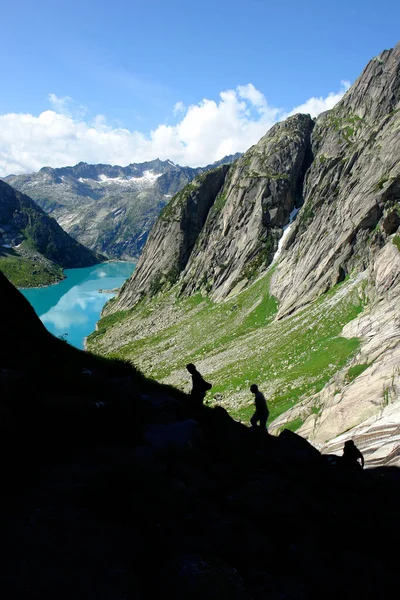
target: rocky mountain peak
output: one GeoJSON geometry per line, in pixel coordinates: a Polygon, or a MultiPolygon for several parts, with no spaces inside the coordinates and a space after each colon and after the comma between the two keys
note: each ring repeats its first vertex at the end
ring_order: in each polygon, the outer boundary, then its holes
{"type": "Polygon", "coordinates": [[[129,281],[122,288],[120,294],[121,305],[134,305],[144,294],[153,293],[162,287],[169,286],[175,283],[181,273],[185,268],[190,258],[197,240],[229,169],[229,165],[223,165],[212,171],[206,172],[197,178],[174,197],[172,201],[163,209],[156,225],[152,230],[150,238],[139,261],[132,277],[134,284],[129,281]]]}
{"type": "Polygon", "coordinates": [[[342,106],[344,108],[351,109],[357,113],[359,117],[372,121],[385,117],[398,108],[399,100],[400,74],[400,41],[393,49],[385,50],[369,62],[362,73],[345,95],[338,105],[339,111],[342,106]]]}
{"type": "Polygon", "coordinates": [[[310,158],[308,150],[310,137],[314,124],[309,115],[295,115],[276,125],[255,145],[236,161],[229,169],[215,170],[210,178],[203,175],[177,195],[162,212],[143,253],[130,283],[125,285],[117,305],[123,307],[131,306],[145,293],[152,293],[167,283],[175,283],[180,276],[181,292],[187,295],[201,289],[209,291],[214,299],[225,297],[231,292],[239,290],[257,275],[268,267],[278,246],[278,242],[294,208],[302,204],[302,183],[310,158]],[[197,216],[200,205],[208,208],[199,221],[197,216]]]}
{"type": "MultiPolygon", "coordinates": [[[[385,243],[378,235],[378,230],[391,212],[400,210],[400,138],[398,134],[400,114],[400,44],[392,50],[385,51],[369,63],[362,74],[336,107],[319,117],[311,137],[312,163],[306,175],[304,187],[304,205],[283,250],[281,261],[272,281],[272,290],[281,300],[280,315],[284,315],[320,294],[342,279],[354,269],[364,270],[372,260],[374,242],[385,243]]],[[[383,237],[388,237],[383,226],[383,237]]]]}

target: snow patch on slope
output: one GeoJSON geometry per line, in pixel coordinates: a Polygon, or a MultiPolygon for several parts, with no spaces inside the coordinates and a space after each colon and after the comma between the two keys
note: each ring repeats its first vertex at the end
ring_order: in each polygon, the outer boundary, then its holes
{"type": "MultiPolygon", "coordinates": [[[[142,186],[150,186],[163,174],[156,174],[152,171],[148,170],[144,172],[142,177],[129,177],[125,178],[121,177],[109,177],[103,174],[99,175],[97,183],[108,185],[113,184],[125,186],[131,186],[132,184],[142,186]]],[[[90,179],[80,178],[79,179],[80,182],[85,183],[89,181],[94,181],[90,179]]]]}
{"type": "Polygon", "coordinates": [[[299,210],[298,208],[294,208],[290,214],[289,217],[289,223],[283,227],[283,233],[279,241],[277,250],[273,258],[272,263],[276,261],[276,260],[280,255],[281,254],[284,243],[290,231],[291,227],[292,224],[299,210]]]}

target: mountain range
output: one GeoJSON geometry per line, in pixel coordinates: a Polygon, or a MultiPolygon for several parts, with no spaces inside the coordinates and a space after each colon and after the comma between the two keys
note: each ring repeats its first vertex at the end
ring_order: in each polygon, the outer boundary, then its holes
{"type": "Polygon", "coordinates": [[[82,162],[72,167],[55,168],[43,167],[39,172],[26,175],[9,175],[3,179],[16,189],[28,195],[51,216],[75,239],[90,249],[115,259],[136,259],[142,250],[148,234],[162,208],[168,203],[170,199],[196,176],[221,164],[233,162],[240,154],[225,157],[213,165],[198,168],[182,167],[168,160],[162,161],[158,159],[148,162],[131,164],[126,167],[114,166],[103,164],[91,165],[82,162]]]}
{"type": "Polygon", "coordinates": [[[365,453],[369,464],[399,464],[400,374],[400,44],[372,59],[358,79],[334,108],[313,120],[309,115],[296,115],[272,127],[262,139],[235,162],[202,174],[175,196],[163,210],[149,236],[133,276],[106,306],[97,330],[88,340],[88,348],[130,359],[149,374],[167,383],[184,386],[186,379],[185,364],[192,361],[214,386],[209,402],[225,407],[237,418],[247,421],[251,413],[249,383],[257,382],[269,399],[273,432],[289,427],[304,435],[325,452],[335,450],[352,437],[365,453]]]}

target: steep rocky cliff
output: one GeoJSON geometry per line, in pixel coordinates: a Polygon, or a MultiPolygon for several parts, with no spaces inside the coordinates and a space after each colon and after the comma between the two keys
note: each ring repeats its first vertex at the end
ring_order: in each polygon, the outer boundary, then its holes
{"type": "Polygon", "coordinates": [[[279,314],[283,315],[308,302],[342,279],[354,269],[365,270],[373,255],[397,229],[400,224],[400,43],[393,50],[384,52],[370,62],[360,77],[335,108],[319,117],[311,137],[312,163],[306,177],[304,189],[304,206],[285,244],[279,266],[272,280],[271,292],[281,300],[279,314]]]}
{"type": "Polygon", "coordinates": [[[90,266],[104,259],[101,256],[89,250],[73,239],[51,218],[27,196],[15,190],[9,185],[0,180],[0,266],[17,285],[25,285],[25,281],[31,284],[49,283],[63,277],[60,268],[66,268],[90,266]]]}
{"type": "MultiPolygon", "coordinates": [[[[400,171],[400,43],[393,50],[384,52],[372,60],[341,102],[331,111],[319,117],[312,135],[312,147],[314,159],[305,181],[305,204],[283,249],[281,261],[272,279],[271,290],[280,300],[279,317],[299,308],[342,279],[358,272],[364,277],[364,293],[369,302],[362,314],[344,327],[342,335],[346,337],[358,337],[362,345],[351,364],[338,372],[320,393],[305,400],[303,406],[293,409],[306,421],[299,430],[326,452],[333,450],[352,436],[361,448],[369,454],[371,465],[385,457],[389,464],[399,462],[400,385],[399,370],[400,348],[400,171]]],[[[275,424],[281,425],[295,416],[292,411],[275,424]]]]}
{"type": "Polygon", "coordinates": [[[311,156],[307,151],[314,121],[307,115],[296,115],[276,125],[253,147],[249,150],[227,171],[227,167],[221,168],[205,178],[201,176],[176,196],[163,211],[150,236],[131,280],[124,287],[114,308],[126,309],[133,306],[144,293],[153,293],[168,283],[175,283],[180,276],[179,286],[186,296],[202,289],[210,293],[213,299],[223,298],[234,289],[237,291],[269,266],[276,249],[284,226],[288,224],[290,215],[302,202],[302,181],[311,156]]]}
{"type": "Polygon", "coordinates": [[[171,201],[163,210],[149,237],[143,253],[138,263],[131,280],[126,283],[121,290],[119,295],[121,306],[133,305],[145,294],[153,294],[163,287],[174,284],[186,266],[215,199],[222,186],[229,167],[224,165],[195,179],[192,183],[174,197],[171,201]]]}
{"type": "MultiPolygon", "coordinates": [[[[185,186],[197,175],[214,167],[214,165],[198,168],[182,167],[171,162],[158,160],[148,162],[131,164],[126,167],[114,166],[103,164],[91,165],[83,162],[71,167],[56,168],[44,167],[39,172],[26,175],[11,175],[3,179],[17,189],[29,195],[73,237],[86,246],[111,258],[129,259],[138,257],[144,245],[149,231],[156,220],[162,208],[169,202],[170,198],[185,186]]],[[[231,155],[218,162],[223,164],[233,162],[240,155],[231,155]]]]}
{"type": "Polygon", "coordinates": [[[257,274],[265,270],[272,260],[284,227],[289,223],[290,214],[302,204],[302,181],[310,159],[308,151],[310,135],[313,128],[313,120],[307,115],[296,115],[281,123],[276,124],[263,138],[232,166],[224,186],[220,191],[198,240],[190,261],[182,277],[182,289],[185,294],[191,294],[200,289],[206,289],[215,301],[227,296],[229,292],[237,291],[257,274]]]}
{"type": "MultiPolygon", "coordinates": [[[[173,281],[157,278],[158,266],[151,258],[156,255],[160,237],[149,238],[140,271],[147,274],[146,285],[139,288],[140,277],[134,276],[117,299],[108,305],[90,346],[104,352],[116,352],[125,358],[132,358],[168,383],[183,385],[185,361],[196,361],[209,380],[215,382],[214,397],[209,400],[227,407],[236,417],[247,420],[250,415],[248,386],[257,380],[269,397],[273,432],[288,426],[303,433],[324,451],[339,447],[342,442],[353,435],[366,453],[368,464],[399,464],[400,450],[396,420],[400,412],[400,385],[398,367],[400,340],[400,229],[400,44],[374,58],[337,106],[314,121],[305,115],[297,115],[274,127],[229,170],[214,200],[187,262],[176,262],[173,281]],[[377,451],[377,438],[385,450],[377,451]],[[146,294],[146,303],[137,301],[146,294]]],[[[155,231],[164,231],[163,247],[174,247],[177,229],[158,223],[155,231]]],[[[180,207],[181,214],[191,210],[186,191],[181,197],[186,204],[180,207]]]]}

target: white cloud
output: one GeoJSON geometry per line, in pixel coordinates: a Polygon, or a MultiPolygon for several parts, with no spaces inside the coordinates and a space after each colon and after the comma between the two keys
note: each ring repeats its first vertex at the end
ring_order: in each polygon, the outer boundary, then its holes
{"type": "Polygon", "coordinates": [[[87,111],[86,107],[75,102],[74,99],[69,96],[59,97],[54,93],[50,93],[48,96],[49,102],[55,112],[61,114],[72,117],[76,119],[82,119],[86,115],[87,111]]]}
{"type": "Polygon", "coordinates": [[[336,93],[330,92],[326,98],[320,97],[313,97],[309,99],[304,103],[296,107],[288,113],[288,116],[298,113],[307,113],[314,117],[318,116],[321,113],[334,107],[343,96],[350,86],[350,82],[342,79],[340,91],[336,93]]]}
{"type": "Polygon", "coordinates": [[[68,113],[68,105],[72,103],[73,102],[72,98],[68,96],[64,97],[59,97],[55,94],[51,92],[48,96],[49,101],[55,111],[64,114],[68,113]]]}
{"type": "Polygon", "coordinates": [[[185,106],[182,101],[178,101],[174,106],[173,112],[176,116],[185,112],[185,106]]]}
{"type": "Polygon", "coordinates": [[[54,110],[47,110],[38,115],[9,113],[0,116],[0,174],[4,176],[8,174],[36,171],[45,166],[57,167],[75,164],[80,161],[91,163],[107,163],[124,165],[156,158],[169,159],[179,164],[195,166],[208,164],[228,154],[246,150],[260,139],[275,122],[297,112],[306,112],[314,116],[334,106],[349,87],[349,82],[342,82],[339,92],[332,92],[325,98],[311,98],[287,113],[280,109],[269,106],[265,97],[252,83],[221,92],[218,101],[204,99],[197,104],[185,108],[182,102],[177,102],[173,111],[180,119],[175,126],[161,124],[147,135],[143,133],[109,125],[105,116],[99,114],[90,122],[84,118],[84,108],[78,105],[69,97],[59,98],[54,93],[48,96],[54,110]]]}

